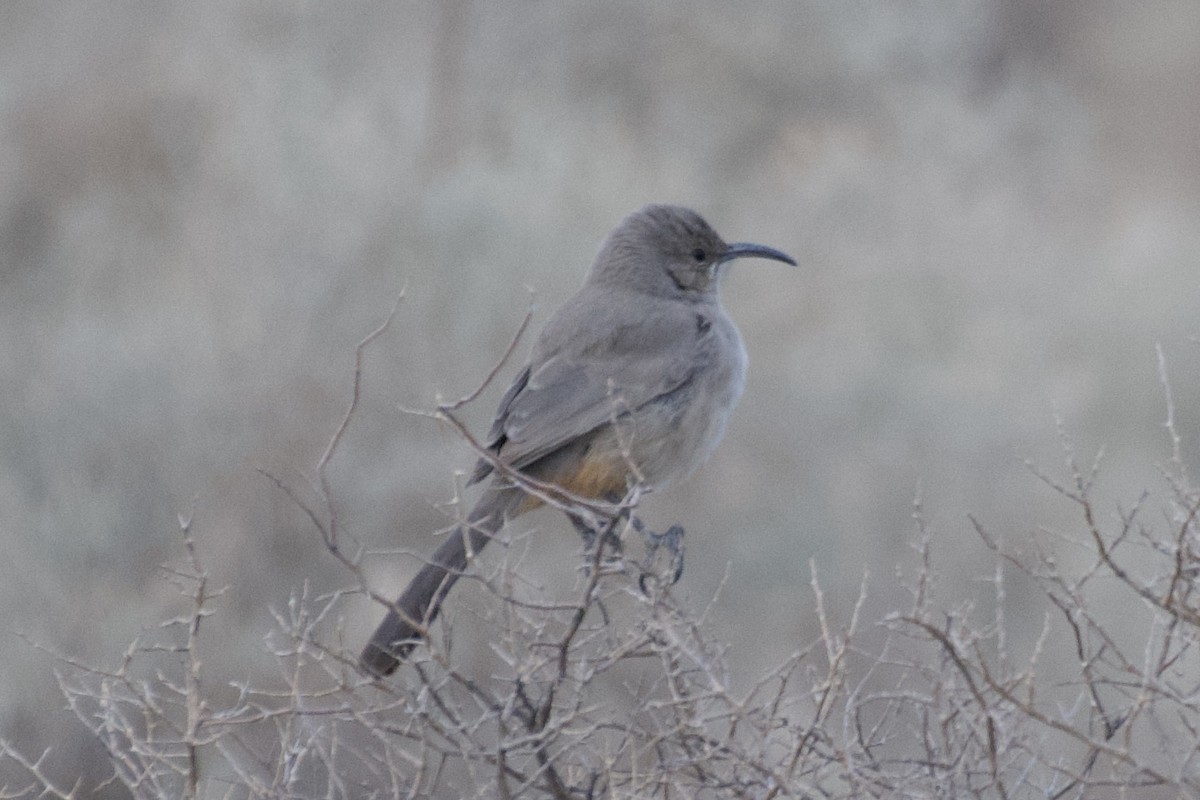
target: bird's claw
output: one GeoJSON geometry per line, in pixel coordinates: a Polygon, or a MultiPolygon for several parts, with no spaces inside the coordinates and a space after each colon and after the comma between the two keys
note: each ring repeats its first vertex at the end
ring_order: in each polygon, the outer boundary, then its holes
{"type": "MultiPolygon", "coordinates": [[[[648,593],[647,582],[648,576],[655,573],[654,564],[660,550],[666,551],[670,559],[667,585],[673,585],[681,579],[684,565],[684,528],[677,523],[661,534],[650,531],[638,517],[630,516],[627,522],[643,537],[646,547],[646,555],[641,567],[639,585],[643,592],[648,593]]],[[[581,519],[572,519],[583,540],[584,552],[589,555],[584,566],[585,573],[589,575],[592,567],[600,562],[602,554],[596,550],[608,550],[613,560],[619,560],[623,553],[623,543],[617,533],[620,517],[599,525],[590,524],[581,519]]]]}
{"type": "Polygon", "coordinates": [[[579,518],[571,518],[582,539],[585,558],[583,569],[585,575],[590,575],[594,565],[602,567],[608,562],[619,561],[623,553],[623,544],[617,533],[618,518],[593,524],[579,518]],[[607,557],[603,551],[607,551],[607,557]]]}
{"type": "Polygon", "coordinates": [[[642,566],[642,574],[639,579],[639,586],[643,592],[648,594],[647,577],[652,574],[653,563],[660,549],[664,549],[670,558],[670,568],[668,585],[673,585],[681,579],[684,566],[684,528],[677,524],[673,525],[666,531],[660,534],[646,529],[640,521],[635,518],[631,521],[635,529],[642,534],[646,542],[647,552],[645,562],[642,566]]]}

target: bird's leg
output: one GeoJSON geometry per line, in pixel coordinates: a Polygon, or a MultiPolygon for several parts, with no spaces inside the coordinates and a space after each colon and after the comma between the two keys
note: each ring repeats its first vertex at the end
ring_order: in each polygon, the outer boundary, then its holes
{"type": "Polygon", "coordinates": [[[641,588],[646,592],[646,576],[650,573],[655,557],[661,547],[669,554],[671,567],[669,585],[678,582],[682,576],[684,564],[684,528],[678,524],[672,525],[666,532],[659,534],[650,530],[636,517],[631,517],[630,523],[635,530],[642,535],[646,543],[647,553],[645,561],[642,567],[643,573],[638,582],[641,588]]]}
{"type": "Polygon", "coordinates": [[[623,545],[617,532],[619,527],[629,515],[626,509],[611,517],[590,519],[576,515],[569,515],[572,524],[580,535],[583,541],[584,552],[586,556],[585,570],[590,571],[590,565],[598,560],[600,554],[596,551],[608,547],[615,556],[619,557],[623,551],[623,545]]]}

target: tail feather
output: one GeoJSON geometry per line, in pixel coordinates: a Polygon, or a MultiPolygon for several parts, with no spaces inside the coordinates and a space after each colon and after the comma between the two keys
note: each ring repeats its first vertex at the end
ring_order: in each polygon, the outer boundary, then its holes
{"type": "Polygon", "coordinates": [[[520,504],[524,496],[520,490],[512,487],[494,488],[488,490],[472,510],[465,525],[458,526],[437,549],[428,563],[420,569],[382,621],[361,654],[360,663],[364,670],[377,676],[385,676],[393,673],[422,638],[423,632],[439,613],[442,602],[467,566],[468,554],[480,552],[520,504]]]}

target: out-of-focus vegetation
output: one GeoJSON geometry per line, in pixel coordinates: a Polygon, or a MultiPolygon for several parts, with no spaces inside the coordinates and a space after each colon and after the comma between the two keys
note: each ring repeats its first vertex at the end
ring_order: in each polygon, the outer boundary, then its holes
{"type": "MultiPolygon", "coordinates": [[[[363,402],[329,472],[343,528],[366,546],[427,552],[470,453],[445,429],[398,411],[469,391],[493,365],[532,301],[539,319],[576,287],[602,235],[625,213],[650,200],[693,205],[729,238],[759,241],[792,252],[803,266],[741,264],[725,289],[752,356],[747,395],[714,461],[687,483],[645,503],[647,521],[686,526],[690,557],[681,592],[705,603],[726,580],[708,634],[728,643],[731,680],[752,680],[817,635],[807,564],[818,563],[831,616],[845,619],[869,570],[868,618],[910,600],[891,580],[895,566],[915,563],[911,500],[920,488],[946,593],[987,603],[994,559],[965,518],[969,511],[995,537],[1073,525],[1075,511],[1020,464],[1061,462],[1053,416],[1062,417],[1082,454],[1106,448],[1106,465],[1089,498],[1103,515],[1161,483],[1155,464],[1171,452],[1154,344],[1161,341],[1171,373],[1184,461],[1194,457],[1200,398],[1195,340],[1200,294],[1200,9],[1193,3],[936,2],[932,3],[454,3],[349,6],[281,3],[53,4],[14,1],[0,6],[0,361],[8,401],[0,407],[0,620],[0,737],[33,754],[53,745],[56,775],[105,775],[103,749],[64,711],[47,656],[10,632],[88,664],[114,663],[134,635],[183,607],[158,566],[176,556],[178,513],[190,516],[214,586],[226,586],[203,656],[216,675],[257,675],[272,614],[306,581],[315,593],[349,582],[296,507],[255,471],[262,467],[302,488],[348,401],[354,347],[408,287],[392,328],[367,357],[363,402]]],[[[549,512],[532,519],[540,547],[526,568],[547,584],[575,577],[577,540],[549,512]]],[[[1013,650],[1033,647],[1043,619],[1026,593],[1004,596],[1013,650]]],[[[374,582],[399,587],[412,563],[398,557],[367,560],[374,582]]],[[[348,607],[347,637],[364,638],[381,611],[365,601],[348,607]]],[[[465,415],[483,428],[508,372],[465,415]]],[[[486,644],[463,642],[459,655],[489,658],[486,644]]]]}

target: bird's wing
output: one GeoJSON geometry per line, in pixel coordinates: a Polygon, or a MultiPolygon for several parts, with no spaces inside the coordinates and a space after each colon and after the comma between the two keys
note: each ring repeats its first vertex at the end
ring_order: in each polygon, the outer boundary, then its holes
{"type": "MultiPolygon", "coordinates": [[[[627,320],[625,324],[608,325],[600,334],[574,336],[564,347],[539,357],[535,347],[535,360],[520,373],[501,402],[487,442],[511,466],[520,470],[590,431],[677,389],[689,381],[699,362],[700,335],[692,314],[683,315],[671,314],[627,320]]],[[[479,461],[471,482],[480,480],[492,470],[487,460],[479,461]]]]}

